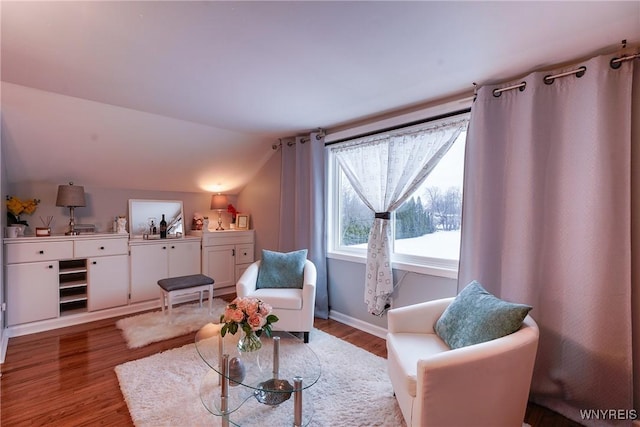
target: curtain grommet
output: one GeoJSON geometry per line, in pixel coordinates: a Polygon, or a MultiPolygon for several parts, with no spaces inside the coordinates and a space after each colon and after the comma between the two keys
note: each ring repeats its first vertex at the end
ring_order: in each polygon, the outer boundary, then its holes
{"type": "Polygon", "coordinates": [[[618,69],[621,67],[622,63],[622,62],[619,57],[615,57],[611,59],[610,63],[610,67],[613,69],[618,69]]]}

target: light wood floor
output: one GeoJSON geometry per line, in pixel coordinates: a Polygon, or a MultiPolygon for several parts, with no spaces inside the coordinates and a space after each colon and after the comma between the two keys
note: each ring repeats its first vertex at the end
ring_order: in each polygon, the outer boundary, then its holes
{"type": "MultiPolygon", "coordinates": [[[[116,318],[10,339],[5,363],[1,365],[0,426],[129,426],[133,425],[119,387],[114,368],[120,364],[193,342],[194,333],[131,350],[127,348],[119,330],[115,326],[116,318]]],[[[386,357],[386,349],[384,340],[335,321],[316,319],[315,327],[382,357],[386,357]]],[[[535,427],[574,427],[579,425],[541,407],[529,405],[525,421],[535,427]]]]}

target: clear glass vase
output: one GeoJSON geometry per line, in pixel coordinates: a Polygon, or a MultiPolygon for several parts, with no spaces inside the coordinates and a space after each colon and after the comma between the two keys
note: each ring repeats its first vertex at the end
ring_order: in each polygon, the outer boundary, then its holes
{"type": "Polygon", "coordinates": [[[259,338],[253,330],[249,333],[245,333],[239,340],[237,344],[237,347],[240,352],[251,352],[259,350],[262,346],[261,342],[260,337],[259,338]]]}

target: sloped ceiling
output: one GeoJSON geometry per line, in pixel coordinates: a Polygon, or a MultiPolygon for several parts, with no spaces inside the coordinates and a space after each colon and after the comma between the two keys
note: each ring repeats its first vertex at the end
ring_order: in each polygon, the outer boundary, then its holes
{"type": "Polygon", "coordinates": [[[274,153],[271,146],[279,138],[299,134],[320,127],[330,130],[349,123],[470,91],[472,82],[483,84],[509,79],[529,71],[620,46],[624,38],[631,44],[640,44],[640,2],[305,2],[75,1],[1,1],[2,136],[3,158],[9,182],[38,181],[61,183],[71,180],[85,185],[156,190],[237,192],[274,153]]]}

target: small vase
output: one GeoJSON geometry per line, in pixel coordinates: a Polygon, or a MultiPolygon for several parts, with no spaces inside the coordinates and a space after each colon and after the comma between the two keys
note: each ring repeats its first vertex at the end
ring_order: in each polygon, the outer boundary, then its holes
{"type": "Polygon", "coordinates": [[[23,224],[13,224],[12,227],[16,227],[18,229],[17,233],[17,237],[24,237],[25,233],[26,226],[23,224]]]}
{"type": "Polygon", "coordinates": [[[245,333],[239,340],[237,344],[237,347],[240,352],[251,352],[259,350],[262,346],[261,340],[254,331],[249,333],[245,333]]]}

